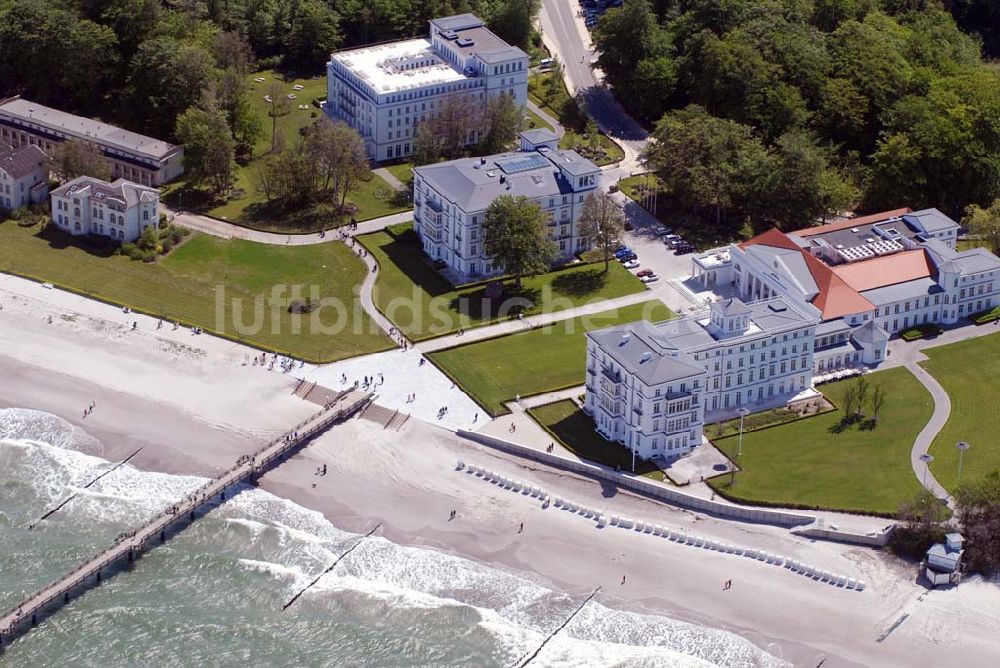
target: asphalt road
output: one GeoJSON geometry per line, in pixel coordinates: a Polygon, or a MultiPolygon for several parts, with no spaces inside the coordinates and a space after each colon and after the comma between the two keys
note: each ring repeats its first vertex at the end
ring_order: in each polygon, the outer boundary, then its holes
{"type": "Polygon", "coordinates": [[[609,88],[599,81],[592,67],[591,60],[596,58],[589,34],[578,14],[580,6],[576,0],[543,0],[540,19],[545,43],[563,65],[565,81],[570,92],[581,96],[588,111],[602,130],[625,145],[627,151],[638,157],[648,141],[648,133],[624,111],[609,88]]]}

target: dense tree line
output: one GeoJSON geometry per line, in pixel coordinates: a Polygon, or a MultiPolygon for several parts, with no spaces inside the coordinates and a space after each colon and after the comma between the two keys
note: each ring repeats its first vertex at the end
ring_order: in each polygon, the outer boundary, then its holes
{"type": "Polygon", "coordinates": [[[933,0],[632,0],[602,16],[596,35],[600,64],[624,105],[641,121],[657,128],[660,139],[696,114],[714,130],[691,128],[705,142],[723,144],[726,136],[737,143],[720,152],[690,152],[693,162],[682,164],[661,152],[652,163],[667,179],[677,182],[700,171],[726,175],[720,180],[683,184],[691,191],[679,198],[694,209],[708,207],[717,218],[728,210],[752,218],[757,229],[772,224],[805,224],[843,205],[853,183],[861,193],[855,204],[864,208],[936,206],[957,219],[969,204],[989,205],[1000,193],[1000,71],[983,64],[983,44],[996,53],[997,2],[956,0],[942,4],[933,0]],[[784,177],[767,176],[784,163],[784,177]]]}
{"type": "MultiPolygon", "coordinates": [[[[0,0],[0,96],[16,94],[69,111],[99,117],[154,135],[172,139],[181,113],[199,104],[206,89],[215,85],[231,105],[234,91],[229,73],[246,74],[250,67],[276,68],[301,74],[321,74],[331,51],[344,47],[426,34],[430,17],[475,11],[503,38],[527,48],[540,0],[0,0]]],[[[239,136],[235,136],[237,157],[241,151],[239,136]]],[[[239,113],[227,108],[231,122],[239,113]]]]}

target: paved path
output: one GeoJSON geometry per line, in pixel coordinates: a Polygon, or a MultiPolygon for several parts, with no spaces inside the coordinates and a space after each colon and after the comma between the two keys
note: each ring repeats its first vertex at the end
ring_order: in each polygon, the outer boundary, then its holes
{"type": "Polygon", "coordinates": [[[372,171],[384,180],[397,191],[402,192],[408,190],[408,187],[386,168],[380,166],[372,171]]]}
{"type": "Polygon", "coordinates": [[[554,118],[551,115],[529,99],[526,103],[527,108],[535,113],[551,126],[555,135],[561,139],[565,134],[565,128],[554,118]]]}
{"type": "Polygon", "coordinates": [[[578,307],[525,317],[521,320],[512,319],[493,324],[466,330],[464,334],[452,334],[416,343],[415,346],[422,352],[427,353],[463,344],[503,335],[527,331],[534,328],[581,316],[590,315],[647,301],[655,298],[648,289],[639,292],[615,298],[589,303],[578,307]]]}
{"type": "MultiPolygon", "coordinates": [[[[204,215],[183,211],[174,211],[161,204],[161,210],[177,225],[217,237],[229,239],[240,239],[274,245],[311,245],[337,240],[340,235],[335,231],[331,231],[322,236],[318,233],[296,234],[282,234],[255,230],[204,215]]],[[[405,211],[399,213],[359,222],[358,228],[353,234],[362,234],[381,230],[390,225],[412,221],[413,211],[405,211]]]]}
{"type": "Polygon", "coordinates": [[[627,114],[615,98],[611,90],[600,81],[593,68],[594,49],[590,34],[577,10],[577,3],[566,0],[543,0],[539,20],[542,30],[543,44],[562,62],[565,81],[570,94],[582,97],[587,110],[601,130],[616,140],[627,154],[621,165],[628,171],[635,171],[641,163],[641,155],[649,141],[648,133],[627,114]]]}
{"type": "Polygon", "coordinates": [[[930,420],[917,437],[911,450],[911,466],[916,477],[926,489],[940,499],[947,499],[949,507],[954,511],[954,500],[946,489],[938,482],[925,463],[919,458],[928,451],[938,433],[944,428],[951,411],[951,403],[948,394],[938,382],[925,370],[917,363],[912,361],[905,364],[906,368],[919,380],[930,393],[934,401],[934,411],[930,420]]]}

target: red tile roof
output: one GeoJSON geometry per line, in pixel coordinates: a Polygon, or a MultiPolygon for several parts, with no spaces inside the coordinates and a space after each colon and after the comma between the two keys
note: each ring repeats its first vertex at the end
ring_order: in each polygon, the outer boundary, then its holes
{"type": "Polygon", "coordinates": [[[856,227],[862,225],[879,222],[890,218],[899,217],[905,214],[913,212],[911,208],[907,207],[889,211],[857,217],[836,222],[802,229],[790,233],[805,237],[856,227]]]}
{"type": "Polygon", "coordinates": [[[927,277],[934,275],[935,270],[924,250],[911,250],[877,258],[836,266],[832,270],[852,288],[859,292],[927,277]]]}
{"type": "Polygon", "coordinates": [[[812,304],[820,310],[824,321],[875,309],[874,305],[862,296],[828,266],[802,249],[785,234],[775,228],[738,245],[742,249],[756,244],[800,251],[818,289],[818,293],[812,300],[812,304]]]}

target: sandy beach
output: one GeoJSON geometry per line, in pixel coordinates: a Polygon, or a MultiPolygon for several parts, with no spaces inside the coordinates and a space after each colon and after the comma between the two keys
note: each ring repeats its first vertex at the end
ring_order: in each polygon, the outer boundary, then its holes
{"type": "MultiPolygon", "coordinates": [[[[915,582],[915,566],[866,548],[805,540],[781,528],[727,522],[666,506],[572,474],[517,461],[413,418],[398,432],[366,419],[355,419],[331,430],[290,461],[264,476],[260,487],[324,514],[336,526],[363,532],[382,522],[381,534],[394,542],[424,546],[531,574],[580,598],[601,585],[600,601],[610,606],[661,614],[739,633],[767,651],[800,666],[994,666],[1000,664],[1000,587],[972,577],[954,589],[929,591],[915,582]],[[458,459],[528,481],[556,495],[597,508],[732,543],[780,553],[868,583],[863,593],[832,587],[775,566],[670,542],[663,538],[614,527],[597,528],[595,522],[455,470],[458,459]],[[317,477],[316,468],[325,464],[329,474],[317,477]]],[[[227,342],[160,331],[144,319],[136,332],[110,307],[80,299],[80,304],[38,299],[0,290],[0,404],[56,413],[99,439],[104,447],[97,455],[116,461],[142,446],[143,452],[132,462],[140,468],[168,473],[211,475],[229,466],[237,457],[317,410],[292,394],[295,378],[245,364],[247,351],[227,342]],[[88,417],[82,414],[91,401],[97,406],[88,417]]]]}

